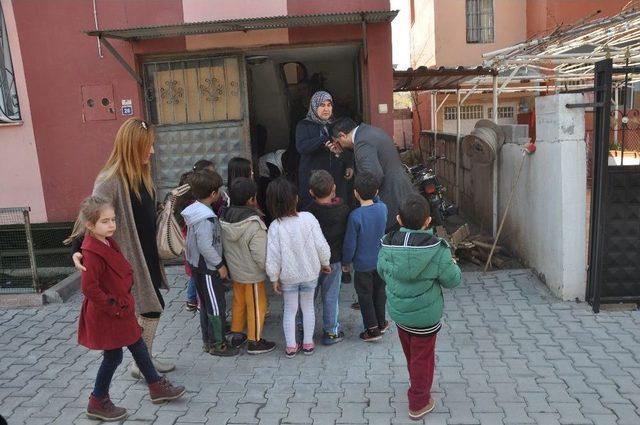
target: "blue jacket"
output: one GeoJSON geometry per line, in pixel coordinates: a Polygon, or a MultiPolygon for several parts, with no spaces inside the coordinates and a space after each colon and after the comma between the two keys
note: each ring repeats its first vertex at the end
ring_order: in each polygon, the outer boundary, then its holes
{"type": "Polygon", "coordinates": [[[343,247],[342,264],[347,265],[353,263],[353,270],[362,272],[376,270],[378,254],[381,247],[381,240],[385,233],[385,229],[387,220],[387,207],[383,202],[376,199],[376,201],[373,205],[360,207],[351,212],[348,220],[343,247]]]}

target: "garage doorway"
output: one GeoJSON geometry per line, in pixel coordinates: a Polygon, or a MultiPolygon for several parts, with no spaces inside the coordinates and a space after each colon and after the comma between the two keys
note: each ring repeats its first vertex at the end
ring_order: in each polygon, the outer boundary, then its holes
{"type": "MultiPolygon", "coordinates": [[[[297,123],[306,117],[311,96],[318,90],[324,90],[330,93],[334,100],[334,117],[349,116],[358,121],[362,119],[363,105],[361,45],[356,44],[346,44],[328,46],[296,47],[255,51],[246,54],[245,58],[249,97],[248,107],[250,120],[252,153],[254,164],[259,165],[259,158],[266,154],[282,158],[282,167],[284,172],[292,181],[297,182],[297,155],[295,149],[295,130],[297,123]]],[[[260,174],[258,165],[255,170],[260,174]]]]}

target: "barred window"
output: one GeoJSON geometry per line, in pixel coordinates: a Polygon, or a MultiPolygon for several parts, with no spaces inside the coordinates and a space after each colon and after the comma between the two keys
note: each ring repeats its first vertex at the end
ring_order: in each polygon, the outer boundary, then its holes
{"type": "Polygon", "coordinates": [[[470,105],[466,106],[462,106],[460,109],[460,116],[462,120],[469,119],[480,119],[484,118],[484,111],[482,105],[470,105]]]}
{"type": "Polygon", "coordinates": [[[4,15],[0,4],[0,123],[16,122],[21,120],[16,86],[9,47],[7,29],[4,20],[4,15]]]}
{"type": "MultiPolygon", "coordinates": [[[[515,107],[513,106],[499,106],[498,109],[498,118],[513,118],[515,115],[515,107]]],[[[488,111],[488,117],[489,119],[493,118],[493,108],[489,106],[488,111]]]]}
{"type": "Polygon", "coordinates": [[[457,118],[457,107],[447,106],[445,107],[444,108],[444,119],[447,120],[456,120],[457,118]]]}
{"type": "Polygon", "coordinates": [[[494,43],[494,17],[493,0],[466,0],[466,37],[467,43],[494,43]]]}

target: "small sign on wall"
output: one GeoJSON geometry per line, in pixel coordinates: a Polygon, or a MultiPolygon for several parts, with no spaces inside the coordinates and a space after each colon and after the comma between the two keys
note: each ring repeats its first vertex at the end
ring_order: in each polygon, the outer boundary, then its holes
{"type": "Polygon", "coordinates": [[[132,99],[122,99],[121,102],[121,114],[124,116],[129,116],[133,115],[133,112],[132,99]]]}

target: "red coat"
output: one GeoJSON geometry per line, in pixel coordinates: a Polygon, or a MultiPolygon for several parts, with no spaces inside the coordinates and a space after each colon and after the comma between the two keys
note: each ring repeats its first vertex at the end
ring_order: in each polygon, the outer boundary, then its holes
{"type": "Polygon", "coordinates": [[[136,320],[135,311],[135,302],[131,292],[133,281],[133,272],[129,263],[121,253],[119,247],[113,239],[108,238],[109,246],[91,236],[87,235],[84,239],[82,246],[83,264],[88,271],[82,272],[81,287],[84,299],[79,319],[78,340],[79,344],[91,349],[102,350],[111,350],[134,344],[141,336],[141,328],[136,320]]]}

